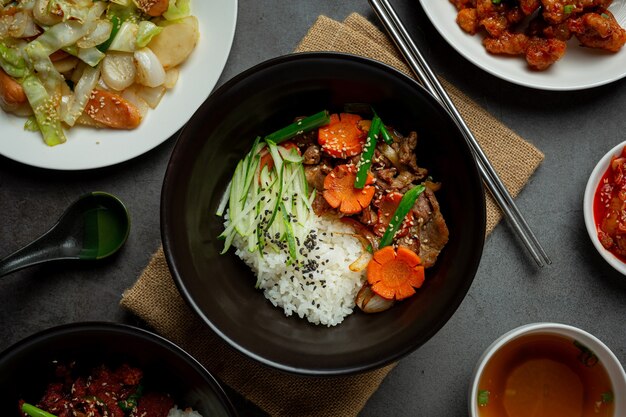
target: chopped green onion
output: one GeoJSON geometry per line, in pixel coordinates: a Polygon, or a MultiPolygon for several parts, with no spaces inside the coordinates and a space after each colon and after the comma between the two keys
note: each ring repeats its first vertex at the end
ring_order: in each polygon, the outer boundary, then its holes
{"type": "Polygon", "coordinates": [[[384,124],[385,123],[381,123],[380,128],[380,132],[383,139],[386,144],[389,145],[393,144],[393,139],[384,124]]]}
{"type": "Polygon", "coordinates": [[[601,16],[602,17],[606,19],[610,18],[609,17],[609,15],[605,13],[602,13],[601,16]]]}
{"type": "Polygon", "coordinates": [[[493,4],[497,5],[501,3],[501,0],[492,0],[492,4],[493,4]]]}
{"type": "Polygon", "coordinates": [[[571,14],[573,12],[574,8],[574,6],[572,5],[566,5],[564,6],[563,7],[563,12],[566,14],[571,14]]]}
{"type": "Polygon", "coordinates": [[[414,205],[417,199],[425,189],[425,185],[420,184],[407,191],[402,198],[391,219],[389,224],[382,237],[379,243],[379,249],[391,245],[396,234],[403,222],[406,216],[410,211],[414,205]]]}
{"type": "Polygon", "coordinates": [[[28,403],[23,403],[22,407],[22,411],[28,415],[32,417],[56,417],[56,416],[43,410],[28,403]]]}
{"type": "Polygon", "coordinates": [[[357,173],[354,185],[355,188],[360,189],[364,188],[376,146],[378,135],[380,131],[380,127],[382,123],[380,118],[375,115],[372,121],[368,134],[365,145],[362,152],[361,157],[357,166],[357,173]]]}
{"type": "Polygon", "coordinates": [[[613,392],[609,391],[608,391],[601,394],[601,399],[603,403],[608,404],[613,402],[614,398],[613,392]]]}
{"type": "Polygon", "coordinates": [[[293,123],[265,137],[265,141],[277,144],[290,139],[298,135],[320,127],[330,123],[329,111],[325,110],[293,123]]]}
{"type": "Polygon", "coordinates": [[[488,405],[489,399],[490,391],[486,390],[479,390],[478,397],[478,402],[479,406],[483,407],[488,405]]]}
{"type": "Polygon", "coordinates": [[[129,412],[133,410],[137,406],[139,398],[143,395],[143,385],[139,384],[135,392],[128,397],[127,399],[118,401],[118,406],[125,412],[129,412]]]}
{"type": "MultiPolygon", "coordinates": [[[[393,143],[393,139],[389,133],[381,119],[380,128],[380,133],[384,141],[387,145],[391,145],[393,143]]],[[[375,110],[372,107],[372,111],[375,117],[379,117],[375,110]]]]}
{"type": "Polygon", "coordinates": [[[599,360],[597,356],[587,347],[574,339],[573,343],[582,353],[578,356],[578,360],[586,366],[591,367],[595,366],[599,360]]]}
{"type": "Polygon", "coordinates": [[[34,132],[38,132],[40,131],[39,126],[34,115],[30,115],[27,119],[24,125],[24,130],[34,132]]]}

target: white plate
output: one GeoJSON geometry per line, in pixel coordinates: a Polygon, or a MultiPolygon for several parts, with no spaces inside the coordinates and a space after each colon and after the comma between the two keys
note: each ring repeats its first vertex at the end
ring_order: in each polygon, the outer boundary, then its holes
{"type": "Polygon", "coordinates": [[[200,28],[200,39],[193,53],[181,68],[179,80],[174,89],[167,92],[158,107],[150,111],[137,129],[129,131],[102,130],[80,127],[65,131],[68,139],[66,143],[52,147],[45,145],[39,133],[25,131],[23,127],[26,119],[7,114],[0,110],[0,154],[19,162],[37,167],[61,170],[77,170],[98,168],[123,162],[138,156],[152,149],[169,138],[185,124],[211,92],[216,84],[228,58],[235,32],[237,13],[237,0],[192,0],[192,14],[198,17],[200,28]]]}
{"type": "MultiPolygon", "coordinates": [[[[472,36],[463,31],[456,22],[457,10],[449,0],[420,0],[423,9],[435,27],[453,48],[470,61],[484,70],[498,77],[516,84],[544,90],[579,90],[598,86],[612,82],[626,76],[626,47],[616,54],[580,47],[575,37],[568,42],[566,53],[563,58],[544,71],[533,71],[528,68],[525,59],[520,56],[511,57],[489,54],[482,45],[483,36],[479,33],[472,36]]],[[[626,22],[626,0],[615,0],[609,9],[615,16],[618,22],[624,27],[626,22]]]]}

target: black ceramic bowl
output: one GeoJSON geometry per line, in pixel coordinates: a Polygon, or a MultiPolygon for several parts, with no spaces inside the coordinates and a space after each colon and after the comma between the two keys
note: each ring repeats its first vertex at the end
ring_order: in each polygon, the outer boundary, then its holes
{"type": "Polygon", "coordinates": [[[126,363],[144,370],[144,382],[147,389],[171,394],[179,408],[192,407],[204,416],[233,417],[236,413],[218,382],[194,359],[174,344],[155,334],[130,326],[108,323],[77,323],[49,329],[24,339],[0,354],[0,407],[2,416],[18,417],[18,401],[22,399],[33,404],[40,400],[48,383],[54,380],[55,362],[68,363],[75,361],[78,367],[87,371],[102,364],[113,367],[126,363]]]}
{"type": "Polygon", "coordinates": [[[200,317],[229,344],[245,354],[267,365],[286,371],[310,375],[334,375],[360,372],[382,366],[403,357],[431,338],[447,321],[458,307],[471,285],[482,253],[485,229],[484,191],[470,150],[452,118],[433,97],[414,81],[384,64],[354,56],[334,53],[308,53],[283,56],[258,65],[233,78],[211,95],[182,131],[169,163],[162,190],[161,217],[162,238],[168,264],[181,294],[200,317]],[[312,114],[321,110],[340,111],[345,103],[371,103],[386,123],[405,134],[414,129],[422,137],[416,150],[419,164],[430,169],[430,174],[444,185],[437,195],[450,231],[450,240],[433,268],[428,270],[426,283],[415,296],[380,314],[367,315],[357,311],[336,327],[316,326],[296,317],[286,317],[281,309],[273,307],[254,286],[256,280],[252,272],[231,252],[220,256],[224,241],[216,239],[223,229],[222,220],[214,214],[238,160],[248,152],[255,137],[268,134],[290,123],[295,116],[312,114]]]}

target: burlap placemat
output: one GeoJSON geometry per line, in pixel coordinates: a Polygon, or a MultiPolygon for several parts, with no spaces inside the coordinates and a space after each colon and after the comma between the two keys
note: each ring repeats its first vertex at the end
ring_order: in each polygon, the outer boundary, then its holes
{"type": "MultiPolygon", "coordinates": [[[[224,382],[272,416],[356,416],[394,365],[360,375],[344,377],[322,378],[301,377],[266,368],[236,352],[214,334],[189,308],[180,296],[169,273],[162,249],[159,249],[134,286],[123,294],[121,305],[140,317],[156,331],[184,348],[224,382]]],[[[542,153],[500,123],[452,86],[445,82],[447,90],[513,195],[517,194],[543,159],[542,153]]],[[[320,16],[295,51],[338,51],[356,54],[379,60],[393,66],[410,75],[409,70],[384,34],[360,15],[354,13],[342,23],[320,16]]],[[[488,201],[488,219],[487,232],[491,231],[501,216],[493,201],[488,201]]]]}

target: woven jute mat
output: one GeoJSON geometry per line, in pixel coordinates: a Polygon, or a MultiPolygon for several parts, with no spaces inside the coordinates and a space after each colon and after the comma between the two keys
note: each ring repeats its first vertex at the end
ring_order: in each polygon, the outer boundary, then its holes
{"type": "MultiPolygon", "coordinates": [[[[272,416],[356,416],[394,365],[359,375],[327,378],[301,377],[267,368],[249,359],[231,348],[209,329],[191,310],[181,298],[174,284],[164,257],[163,250],[159,249],[134,285],[123,294],[121,305],[140,317],[157,332],[181,346],[224,382],[272,416]]],[[[445,87],[511,193],[516,196],[543,159],[542,153],[499,122],[447,82],[442,81],[445,87]]],[[[384,62],[411,76],[410,71],[386,36],[359,14],[352,14],[343,23],[320,16],[295,51],[335,51],[356,54],[384,62]]],[[[487,206],[487,234],[491,231],[502,216],[489,196],[487,206]]]]}

